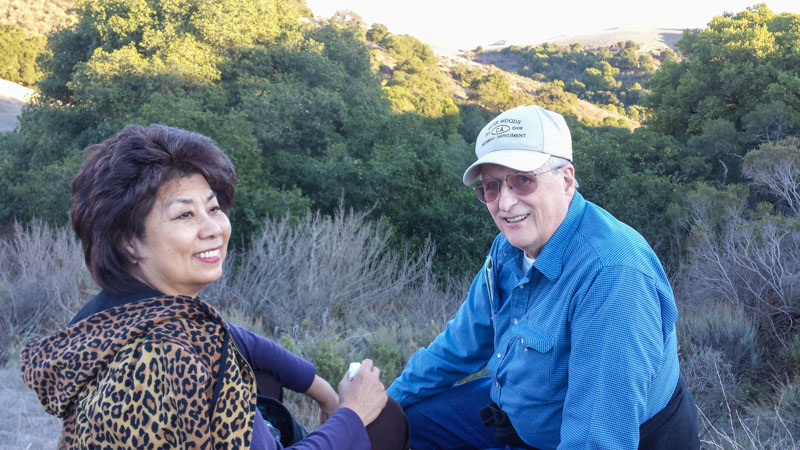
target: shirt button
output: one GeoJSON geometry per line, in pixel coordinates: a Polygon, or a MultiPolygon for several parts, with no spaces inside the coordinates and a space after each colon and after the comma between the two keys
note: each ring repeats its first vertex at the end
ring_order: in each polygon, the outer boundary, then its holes
{"type": "Polygon", "coordinates": [[[528,352],[528,348],[526,348],[528,347],[524,348],[524,352],[527,353],[528,352]]]}
{"type": "Polygon", "coordinates": [[[501,358],[501,353],[499,353],[495,356],[497,356],[497,358],[501,358]]]}
{"type": "Polygon", "coordinates": [[[523,289],[525,286],[525,284],[521,284],[517,287],[520,289],[523,289]]]}
{"type": "Polygon", "coordinates": [[[518,319],[514,318],[516,319],[513,319],[513,322],[515,325],[518,324],[518,319]]]}
{"type": "Polygon", "coordinates": [[[521,338],[521,344],[524,344],[524,338],[521,338]]]}
{"type": "Polygon", "coordinates": [[[496,382],[496,385],[499,389],[500,387],[500,383],[498,382],[496,382]]]}

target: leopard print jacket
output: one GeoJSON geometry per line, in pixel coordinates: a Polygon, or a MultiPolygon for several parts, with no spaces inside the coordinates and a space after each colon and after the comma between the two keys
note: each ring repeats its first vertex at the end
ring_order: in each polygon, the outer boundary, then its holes
{"type": "Polygon", "coordinates": [[[21,353],[22,375],[27,385],[36,391],[45,411],[62,419],[62,431],[59,449],[89,448],[184,449],[249,448],[256,405],[256,385],[251,369],[235,347],[227,327],[216,311],[202,301],[188,297],[165,296],[137,301],[94,314],[53,335],[29,342],[21,353]]]}

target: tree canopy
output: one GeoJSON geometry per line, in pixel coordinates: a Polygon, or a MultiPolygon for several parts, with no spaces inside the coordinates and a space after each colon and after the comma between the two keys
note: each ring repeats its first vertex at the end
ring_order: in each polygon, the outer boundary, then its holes
{"type": "Polygon", "coordinates": [[[70,181],[80,162],[81,149],[111,135],[129,123],[160,123],[196,131],[211,137],[233,160],[238,172],[237,202],[232,218],[239,243],[247,240],[268,215],[302,214],[309,208],[331,214],[340,203],[359,210],[372,209],[375,217],[385,217],[398,231],[397,241],[421,245],[430,235],[439,247],[441,266],[482,253],[477,236],[485,236],[492,228],[475,218],[484,213],[459,182],[451,160],[471,151],[458,133],[458,109],[450,98],[436,92],[436,77],[426,82],[433,59],[429,48],[410,37],[391,37],[393,51],[405,57],[401,71],[416,80],[404,86],[401,78],[385,87],[372,71],[369,51],[362,32],[337,21],[319,28],[297,20],[302,11],[293,3],[277,0],[207,2],[196,0],[88,0],[80,2],[76,26],[60,30],[48,37],[49,54],[41,61],[45,74],[39,84],[40,104],[22,113],[19,132],[0,139],[2,161],[0,191],[21,208],[3,208],[0,217],[4,222],[41,217],[58,224],[67,221],[70,181]],[[399,111],[384,90],[394,86],[407,88],[414,107],[408,112],[399,111]]]}

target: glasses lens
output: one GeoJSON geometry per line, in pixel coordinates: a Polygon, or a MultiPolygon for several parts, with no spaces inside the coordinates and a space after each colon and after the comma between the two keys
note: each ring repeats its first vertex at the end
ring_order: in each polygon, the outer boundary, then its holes
{"type": "Polygon", "coordinates": [[[499,194],[501,186],[502,181],[495,179],[487,179],[481,181],[483,189],[485,202],[488,203],[494,202],[497,198],[499,194]]]}
{"type": "Polygon", "coordinates": [[[530,173],[516,173],[508,176],[507,181],[508,184],[521,195],[526,195],[532,193],[537,188],[536,176],[530,173]]]}
{"type": "Polygon", "coordinates": [[[480,185],[473,188],[476,195],[479,201],[483,203],[487,203],[486,201],[484,189],[482,185],[480,185]]]}

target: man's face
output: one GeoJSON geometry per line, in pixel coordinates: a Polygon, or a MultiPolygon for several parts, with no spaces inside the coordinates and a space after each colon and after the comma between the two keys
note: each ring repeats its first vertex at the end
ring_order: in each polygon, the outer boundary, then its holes
{"type": "MultiPolygon", "coordinates": [[[[487,207],[500,231],[513,246],[522,250],[530,257],[537,257],[541,249],[553,235],[564,219],[575,191],[574,169],[570,164],[559,169],[536,176],[537,189],[528,195],[519,195],[504,182],[501,185],[499,198],[491,203],[487,203],[487,207]]],[[[481,175],[483,179],[492,178],[505,180],[506,175],[517,172],[511,168],[490,164],[482,165],[481,175]]],[[[534,172],[541,172],[549,168],[546,163],[534,172]]]]}

